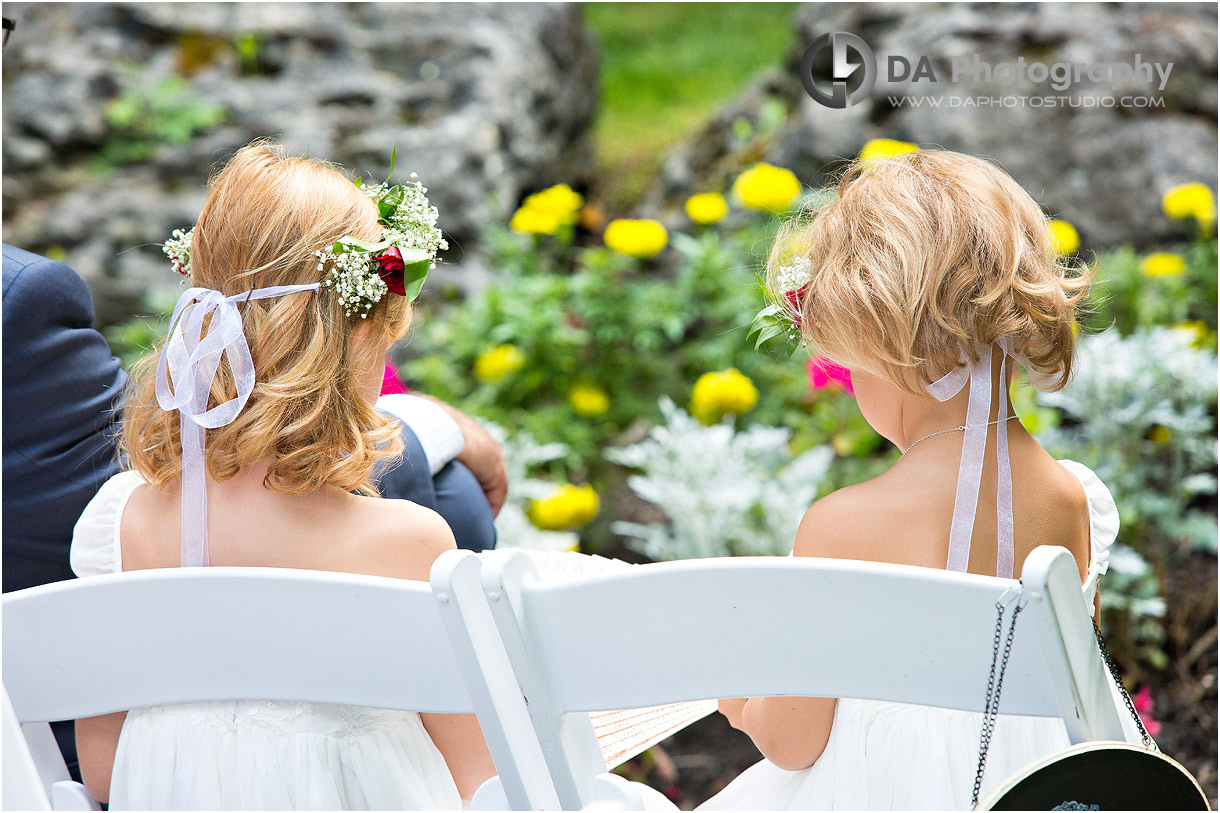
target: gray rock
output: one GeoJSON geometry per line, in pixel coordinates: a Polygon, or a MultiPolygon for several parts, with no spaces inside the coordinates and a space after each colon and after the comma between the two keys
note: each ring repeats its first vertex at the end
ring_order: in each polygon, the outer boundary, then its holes
{"type": "Polygon", "coordinates": [[[376,181],[386,178],[391,148],[397,146],[396,181],[416,170],[441,212],[441,223],[455,247],[449,262],[477,253],[478,230],[489,221],[505,221],[522,195],[553,182],[587,183],[594,167],[590,128],[597,97],[597,57],[577,8],[558,4],[128,3],[72,4],[9,3],[4,12],[19,21],[5,54],[4,131],[4,223],[6,239],[36,251],[59,246],[93,288],[101,322],[124,318],[145,289],[173,292],[177,283],[158,247],[174,228],[192,224],[201,206],[207,177],[235,150],[257,138],[270,137],[292,150],[326,158],[376,181]],[[97,156],[123,136],[109,105],[124,94],[154,99],[178,77],[185,79],[189,93],[161,117],[171,122],[212,106],[223,110],[223,119],[180,143],[169,137],[154,138],[146,160],[96,173],[97,156]],[[234,42],[247,37],[257,46],[243,58],[234,42]]]}
{"type": "Polygon", "coordinates": [[[1073,222],[1090,249],[1125,243],[1148,247],[1185,237],[1186,225],[1166,220],[1160,209],[1160,195],[1172,185],[1190,180],[1214,184],[1217,173],[1217,19],[1215,7],[1203,4],[987,4],[809,3],[797,14],[798,33],[783,76],[757,86],[715,118],[694,142],[680,146],[668,159],[648,200],[656,209],[673,208],[702,184],[725,189],[730,175],[760,157],[795,170],[807,183],[822,183],[871,138],[890,137],[994,158],[1052,214],[1073,222]],[[1052,91],[1029,82],[987,82],[983,76],[950,83],[952,59],[977,54],[988,64],[1016,61],[1107,63],[1131,61],[1136,53],[1146,62],[1174,63],[1163,95],[1143,81],[1131,80],[1115,88],[1085,78],[1066,92],[1052,91]],[[854,32],[870,44],[880,63],[876,86],[864,101],[839,111],[822,106],[805,94],[798,77],[801,54],[819,35],[836,31],[854,32]],[[768,96],[790,105],[788,116],[772,138],[729,149],[722,134],[735,116],[756,120],[759,101],[768,96]],[[940,81],[888,81],[883,62],[889,55],[928,56],[940,81]],[[967,106],[962,100],[1012,95],[1076,97],[1086,106],[1032,107],[967,106]],[[1164,107],[1132,108],[1102,107],[1101,98],[1149,94],[1163,98],[1164,107]]]}

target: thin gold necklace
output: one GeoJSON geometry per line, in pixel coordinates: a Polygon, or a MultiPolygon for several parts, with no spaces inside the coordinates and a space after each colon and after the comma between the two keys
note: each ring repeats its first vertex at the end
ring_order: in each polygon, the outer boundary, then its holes
{"type": "MultiPolygon", "coordinates": [[[[913,442],[902,452],[901,459],[917,444],[925,440],[935,436],[952,432],[961,431],[967,429],[965,424],[960,426],[941,430],[931,433],[920,438],[913,442]]],[[[998,419],[985,424],[985,426],[992,426],[997,424],[1001,421],[998,419]]],[[[1019,417],[1015,414],[1004,420],[1009,421],[1019,417]]]]}

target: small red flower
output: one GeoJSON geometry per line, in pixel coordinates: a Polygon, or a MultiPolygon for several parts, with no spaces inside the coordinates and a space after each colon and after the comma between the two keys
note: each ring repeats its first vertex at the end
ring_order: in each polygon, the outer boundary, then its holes
{"type": "Polygon", "coordinates": [[[373,258],[378,264],[378,273],[380,277],[386,284],[390,292],[400,296],[405,296],[405,287],[404,276],[405,264],[398,248],[390,246],[383,254],[377,255],[373,258]]]}
{"type": "Polygon", "coordinates": [[[795,326],[799,332],[802,328],[802,314],[801,302],[811,283],[807,283],[799,289],[785,292],[784,297],[787,304],[795,326]]]}

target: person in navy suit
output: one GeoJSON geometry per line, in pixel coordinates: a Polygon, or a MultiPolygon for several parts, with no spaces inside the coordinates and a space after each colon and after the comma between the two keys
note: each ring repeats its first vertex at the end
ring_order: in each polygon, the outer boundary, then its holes
{"type": "MultiPolygon", "coordinates": [[[[126,375],[102,335],[93,329],[93,300],[83,280],[67,264],[4,244],[2,271],[3,418],[2,539],[4,592],[74,578],[68,562],[73,528],[86,504],[121,465],[116,452],[126,375]]],[[[404,454],[396,464],[382,465],[374,476],[383,497],[408,499],[436,510],[450,524],[459,546],[477,551],[495,547],[494,514],[502,505],[507,484],[502,450],[479,425],[448,405],[417,398],[409,404],[393,399],[391,411],[403,425],[404,454]]],[[[52,725],[73,777],[79,779],[72,721],[52,725]]]]}

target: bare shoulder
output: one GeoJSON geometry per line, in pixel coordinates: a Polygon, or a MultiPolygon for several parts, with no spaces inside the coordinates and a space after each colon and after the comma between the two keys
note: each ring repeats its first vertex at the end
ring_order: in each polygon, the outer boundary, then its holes
{"type": "Polygon", "coordinates": [[[456,547],[454,536],[446,521],[435,511],[407,500],[393,499],[363,498],[361,504],[364,530],[361,555],[370,573],[419,580],[427,580],[432,563],[445,551],[456,547]]]}
{"type": "Polygon", "coordinates": [[[892,505],[893,496],[883,476],[868,481],[839,489],[814,503],[806,512],[798,528],[793,554],[799,556],[884,561],[889,559],[883,541],[890,536],[882,531],[897,519],[901,509],[892,505]]]}

